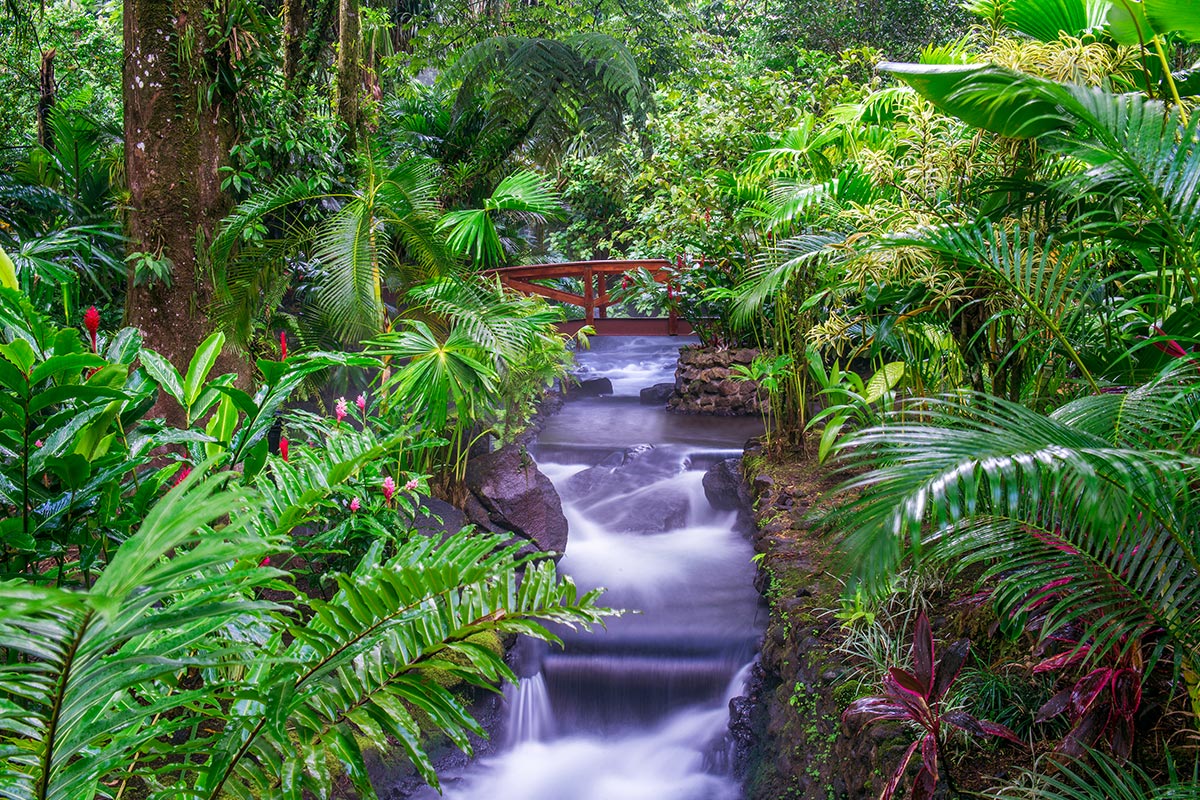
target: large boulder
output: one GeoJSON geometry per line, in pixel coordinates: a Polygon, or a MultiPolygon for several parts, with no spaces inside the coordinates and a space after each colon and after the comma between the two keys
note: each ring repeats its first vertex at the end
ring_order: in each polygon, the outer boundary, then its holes
{"type": "Polygon", "coordinates": [[[649,444],[639,444],[610,454],[595,466],[581,471],[568,478],[563,487],[562,495],[566,499],[586,506],[635,492],[658,481],[678,474],[683,467],[678,455],[666,450],[660,450],[649,444]]]}
{"type": "Polygon", "coordinates": [[[613,394],[614,388],[610,379],[606,377],[597,378],[582,380],[578,384],[568,388],[568,394],[572,397],[596,397],[613,394]]]}
{"type": "Polygon", "coordinates": [[[466,515],[460,510],[449,503],[432,497],[422,497],[420,503],[414,511],[413,520],[413,526],[419,535],[430,537],[435,536],[440,537],[457,532],[467,525],[469,521],[466,515]]]}
{"type": "Polygon", "coordinates": [[[563,513],[560,498],[551,482],[540,470],[523,448],[507,446],[497,451],[469,460],[466,473],[466,485],[479,505],[487,514],[491,529],[507,531],[533,542],[537,549],[561,554],[565,551],[567,540],[567,521],[563,513]]]}
{"type": "Polygon", "coordinates": [[[595,520],[603,520],[607,529],[629,533],[650,534],[667,532],[685,527],[688,522],[690,501],[688,495],[680,489],[669,486],[657,486],[616,497],[590,507],[586,513],[595,520]]]}
{"type": "Polygon", "coordinates": [[[751,498],[749,488],[743,478],[741,471],[741,458],[733,457],[718,462],[705,473],[702,482],[706,497],[713,508],[719,511],[749,511],[751,507],[751,498]]]}
{"type": "Polygon", "coordinates": [[[665,405],[675,391],[675,385],[672,381],[671,383],[662,383],[649,387],[641,389],[639,395],[640,403],[644,405],[665,405]]]}

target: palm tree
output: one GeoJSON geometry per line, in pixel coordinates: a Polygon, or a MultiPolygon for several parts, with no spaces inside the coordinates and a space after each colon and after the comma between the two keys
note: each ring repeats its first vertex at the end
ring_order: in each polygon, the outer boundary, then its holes
{"type": "Polygon", "coordinates": [[[844,545],[858,586],[879,590],[902,564],[942,565],[956,571],[980,564],[1004,623],[1020,628],[1034,611],[1041,617],[1043,638],[1074,624],[1083,627],[1084,655],[1091,659],[1152,644],[1153,660],[1169,651],[1195,690],[1200,667],[1200,508],[1193,490],[1200,468],[1200,389],[1194,364],[1188,363],[1129,393],[1089,395],[1045,415],[991,396],[974,394],[913,402],[877,427],[854,434],[844,443],[842,463],[855,474],[844,487],[858,496],[835,517],[848,534],[844,545]]]}
{"type": "Polygon", "coordinates": [[[239,205],[225,221],[213,245],[212,254],[220,297],[218,319],[240,346],[249,347],[264,311],[270,315],[296,286],[294,272],[299,264],[310,270],[310,280],[299,300],[301,321],[316,339],[328,333],[344,341],[355,341],[388,328],[392,315],[386,306],[388,291],[453,272],[456,263],[436,229],[438,210],[434,165],[428,158],[412,157],[388,168],[373,153],[366,158],[358,187],[344,191],[323,191],[308,179],[287,180],[239,205]],[[275,239],[258,236],[270,225],[282,232],[275,239]],[[316,216],[315,222],[306,221],[305,214],[316,216]]]}

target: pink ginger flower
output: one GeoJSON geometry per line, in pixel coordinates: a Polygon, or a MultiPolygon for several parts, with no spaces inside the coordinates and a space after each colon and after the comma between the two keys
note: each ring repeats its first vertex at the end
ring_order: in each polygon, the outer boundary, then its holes
{"type": "Polygon", "coordinates": [[[359,410],[360,414],[365,414],[367,401],[365,395],[360,393],[356,399],[355,403],[359,410]]]}
{"type": "Polygon", "coordinates": [[[280,331],[280,343],[281,361],[285,361],[287,359],[288,355],[287,336],[286,331],[280,331]]]}
{"type": "Polygon", "coordinates": [[[353,497],[349,504],[349,508],[351,512],[357,512],[361,507],[358,497],[353,497]]]}
{"type": "Polygon", "coordinates": [[[344,397],[340,397],[337,401],[335,407],[335,412],[336,420],[339,422],[343,421],[346,416],[348,404],[344,397]]]}
{"type": "Polygon", "coordinates": [[[289,462],[289,440],[285,437],[281,437],[279,444],[279,451],[282,458],[285,462],[289,462]]]}
{"type": "Polygon", "coordinates": [[[39,448],[43,447],[44,443],[43,440],[39,439],[35,441],[35,448],[39,448]]]}
{"type": "Polygon", "coordinates": [[[389,476],[384,478],[382,485],[382,489],[384,496],[386,502],[390,503],[396,491],[396,484],[392,477],[389,476]]]}
{"type": "Polygon", "coordinates": [[[100,323],[100,316],[98,311],[93,304],[85,313],[83,319],[85,327],[90,335],[90,339],[93,352],[98,352],[97,343],[97,336],[100,323]]]}
{"type": "Polygon", "coordinates": [[[419,486],[419,482],[417,478],[414,478],[406,482],[404,489],[409,492],[415,491],[419,486]]]}
{"type": "Polygon", "coordinates": [[[177,486],[183,482],[190,474],[192,470],[190,466],[185,466],[176,476],[173,486],[177,486]]]}
{"type": "Polygon", "coordinates": [[[258,567],[266,567],[271,565],[271,561],[269,556],[265,556],[259,563],[258,567]]]}

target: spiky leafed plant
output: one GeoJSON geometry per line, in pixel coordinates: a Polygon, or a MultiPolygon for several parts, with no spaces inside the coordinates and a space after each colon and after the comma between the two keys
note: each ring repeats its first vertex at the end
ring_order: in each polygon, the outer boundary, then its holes
{"type": "Polygon", "coordinates": [[[1180,109],[1134,94],[1119,95],[1097,89],[1061,84],[989,65],[938,65],[884,64],[882,68],[899,76],[944,111],[978,127],[1012,138],[1036,138],[1041,149],[1063,155],[1076,169],[1065,169],[1055,188],[1064,194],[1094,203],[1098,210],[1070,225],[1076,235],[1106,235],[1122,242],[1125,249],[1146,254],[1155,286],[1167,306],[1200,300],[1200,193],[1193,191],[1200,177],[1200,117],[1187,118],[1180,109]]]}
{"type": "Polygon", "coordinates": [[[630,52],[620,41],[601,33],[588,33],[556,39],[499,36],[486,39],[465,51],[432,89],[413,86],[411,96],[398,100],[387,116],[392,122],[382,132],[438,160],[446,176],[446,193],[451,205],[478,205],[505,172],[514,168],[518,157],[530,157],[541,164],[580,142],[594,147],[620,136],[628,119],[636,124],[645,118],[648,92],[630,52]]]}
{"type": "Polygon", "coordinates": [[[843,449],[843,464],[861,474],[846,483],[858,495],[839,516],[847,532],[846,549],[860,585],[879,587],[904,562],[937,563],[957,570],[977,564],[994,587],[994,601],[1005,623],[1020,625],[1036,607],[1046,637],[1072,624],[1080,626],[1089,659],[1148,643],[1148,670],[1166,653],[1181,666],[1196,699],[1200,649],[1200,508],[1193,490],[1200,467],[1200,390],[1194,365],[1188,363],[1127,394],[1097,394],[1068,403],[1047,416],[984,394],[920,401],[892,415],[884,425],[852,435],[843,449]]]}
{"type": "Polygon", "coordinates": [[[412,285],[454,270],[454,260],[437,231],[438,205],[433,165],[427,158],[413,157],[388,167],[373,155],[367,156],[357,189],[345,192],[324,192],[307,178],[283,182],[239,205],[224,223],[211,251],[221,297],[217,318],[242,347],[249,344],[264,313],[272,313],[294,285],[294,264],[299,258],[310,261],[315,272],[299,311],[317,338],[323,331],[350,342],[385,329],[390,319],[385,303],[388,284],[412,285]],[[261,240],[254,232],[271,225],[282,234],[261,240]],[[331,214],[320,210],[332,206],[331,214]]]}
{"type": "Polygon", "coordinates": [[[238,488],[234,473],[199,479],[199,470],[161,499],[89,592],[65,591],[12,582],[0,584],[0,648],[7,656],[0,670],[0,788],[8,798],[122,797],[133,785],[157,798],[292,797],[326,794],[339,768],[363,797],[375,797],[364,764],[362,745],[383,748],[395,741],[427,780],[437,783],[421,743],[417,712],[464,749],[482,729],[442,683],[447,673],[477,686],[514,677],[498,655],[477,643],[478,633],[519,633],[554,639],[543,623],[589,624],[601,618],[594,592],[580,597],[571,583],[556,576],[552,561],[529,562],[494,537],[461,533],[444,541],[414,537],[385,559],[381,545],[372,548],[352,575],[339,577],[339,591],[331,600],[276,603],[262,599],[262,589],[285,588],[286,574],[259,564],[265,554],[286,545],[282,535],[304,518],[304,510],[331,491],[340,470],[379,455],[376,447],[346,446],[328,459],[327,470],[296,470],[276,462],[278,478],[260,480],[256,489],[238,488]]]}

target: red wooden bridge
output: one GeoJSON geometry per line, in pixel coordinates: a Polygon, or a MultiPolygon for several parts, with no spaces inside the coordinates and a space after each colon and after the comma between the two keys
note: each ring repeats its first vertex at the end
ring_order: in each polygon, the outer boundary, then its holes
{"type": "Polygon", "coordinates": [[[661,335],[690,335],[693,329],[686,321],[680,320],[673,309],[667,318],[608,318],[608,310],[611,305],[610,291],[625,274],[635,269],[646,269],[658,282],[669,283],[671,276],[667,269],[672,263],[664,259],[635,259],[568,262],[497,268],[487,272],[498,276],[503,285],[526,294],[534,294],[583,309],[583,318],[569,320],[557,326],[562,332],[573,334],[585,325],[592,325],[597,335],[621,335],[638,336],[661,335]],[[555,280],[561,278],[577,278],[583,281],[582,295],[533,283],[538,280],[555,280]]]}

